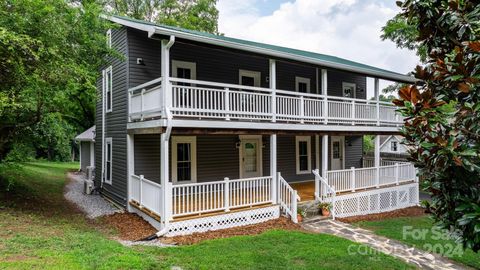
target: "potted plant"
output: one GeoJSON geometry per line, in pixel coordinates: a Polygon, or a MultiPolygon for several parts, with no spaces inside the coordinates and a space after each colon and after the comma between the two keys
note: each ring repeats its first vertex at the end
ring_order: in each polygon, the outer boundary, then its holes
{"type": "Polygon", "coordinates": [[[321,212],[322,216],[330,216],[330,212],[332,205],[329,203],[323,202],[325,203],[320,203],[318,206],[318,207],[321,212]]]}
{"type": "Polygon", "coordinates": [[[306,212],[305,209],[299,208],[297,208],[297,220],[300,224],[302,222],[304,217],[306,216],[306,212]]]}

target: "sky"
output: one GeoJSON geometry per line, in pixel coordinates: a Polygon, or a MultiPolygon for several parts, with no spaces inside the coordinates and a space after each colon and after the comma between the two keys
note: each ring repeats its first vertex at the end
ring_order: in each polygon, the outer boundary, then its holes
{"type": "MultiPolygon", "coordinates": [[[[395,1],[378,0],[248,0],[219,0],[217,7],[219,11],[219,31],[227,36],[332,55],[381,68],[405,74],[413,69],[420,61],[413,51],[397,48],[393,42],[380,40],[381,29],[389,19],[399,12],[399,8],[395,6],[395,1]]],[[[373,96],[373,79],[368,79],[368,96],[373,96]]],[[[392,83],[382,80],[380,84],[381,89],[392,83]]]]}

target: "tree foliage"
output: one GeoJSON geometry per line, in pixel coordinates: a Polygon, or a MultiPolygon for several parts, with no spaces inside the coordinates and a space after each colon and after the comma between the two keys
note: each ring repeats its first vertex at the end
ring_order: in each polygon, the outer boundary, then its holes
{"type": "Polygon", "coordinates": [[[111,8],[113,13],[134,18],[167,25],[206,32],[211,33],[218,34],[218,11],[216,7],[217,0],[151,0],[147,1],[129,0],[108,0],[106,6],[111,8]]]}
{"type": "MultiPolygon", "coordinates": [[[[432,195],[431,209],[438,223],[448,229],[457,229],[463,233],[462,237],[463,245],[476,251],[480,249],[480,104],[480,5],[474,1],[418,0],[409,0],[399,3],[403,12],[396,16],[404,19],[407,25],[416,25],[415,48],[424,48],[426,53],[425,66],[416,68],[415,75],[420,81],[415,85],[403,87],[399,93],[401,99],[394,102],[402,106],[401,113],[406,117],[405,125],[402,131],[406,143],[413,148],[411,156],[419,170],[420,175],[424,178],[432,195]]],[[[398,37],[403,42],[409,42],[412,37],[398,37]]]]}
{"type": "Polygon", "coordinates": [[[36,138],[55,131],[57,127],[53,124],[61,124],[61,128],[68,132],[68,136],[62,135],[53,140],[43,141],[50,144],[45,147],[56,153],[48,156],[65,159],[65,146],[70,149],[69,145],[74,134],[91,126],[94,122],[95,90],[95,82],[98,76],[98,71],[108,50],[106,45],[105,32],[108,27],[107,23],[99,18],[101,7],[95,3],[86,3],[82,5],[74,5],[62,0],[1,0],[0,5],[0,120],[0,161],[14,144],[34,145],[40,152],[41,148],[36,138]]]}

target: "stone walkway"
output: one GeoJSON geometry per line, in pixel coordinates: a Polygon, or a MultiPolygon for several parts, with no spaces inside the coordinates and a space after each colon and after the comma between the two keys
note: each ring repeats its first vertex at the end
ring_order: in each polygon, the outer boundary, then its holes
{"type": "Polygon", "coordinates": [[[425,269],[469,269],[462,266],[455,264],[448,260],[438,255],[429,253],[406,245],[400,242],[380,236],[376,235],[372,232],[364,229],[358,228],[342,222],[330,220],[323,220],[312,218],[303,222],[302,227],[310,232],[329,234],[348,239],[355,242],[370,246],[374,249],[395,257],[399,258],[420,268],[425,269]]]}

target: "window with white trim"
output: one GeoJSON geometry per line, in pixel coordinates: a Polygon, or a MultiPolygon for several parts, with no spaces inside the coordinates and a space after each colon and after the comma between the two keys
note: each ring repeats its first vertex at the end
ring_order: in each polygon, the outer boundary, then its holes
{"type": "Polygon", "coordinates": [[[102,85],[103,89],[103,94],[104,100],[103,98],[104,106],[105,110],[107,113],[112,111],[112,92],[113,82],[112,84],[113,77],[112,70],[112,66],[110,66],[102,72],[103,76],[102,81],[103,81],[102,85]]]}
{"type": "Polygon", "coordinates": [[[183,183],[196,182],[197,175],[196,168],[197,170],[196,149],[196,136],[173,136],[172,139],[172,179],[174,183],[183,183]]]}
{"type": "Polygon", "coordinates": [[[108,29],[106,33],[106,38],[107,46],[108,48],[112,48],[112,33],[111,29],[108,29]]]}
{"type": "Polygon", "coordinates": [[[306,174],[311,173],[311,137],[309,136],[296,136],[296,174],[306,174]]]}
{"type": "Polygon", "coordinates": [[[112,138],[106,138],[105,141],[105,168],[104,175],[105,183],[110,184],[112,184],[112,138]]]}
{"type": "Polygon", "coordinates": [[[398,142],[396,141],[392,141],[391,144],[391,151],[393,152],[397,152],[398,150],[398,142]]]}
{"type": "Polygon", "coordinates": [[[343,96],[349,98],[355,98],[356,96],[356,84],[354,83],[342,82],[343,96]]]}
{"type": "Polygon", "coordinates": [[[310,93],[310,80],[311,79],[307,78],[296,76],[295,79],[295,89],[297,92],[304,93],[310,93]]]}

